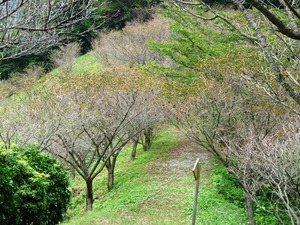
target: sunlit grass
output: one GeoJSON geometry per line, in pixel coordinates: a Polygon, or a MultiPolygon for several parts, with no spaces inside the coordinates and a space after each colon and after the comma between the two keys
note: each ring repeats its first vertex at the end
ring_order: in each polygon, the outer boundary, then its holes
{"type": "Polygon", "coordinates": [[[94,73],[98,72],[101,68],[102,66],[100,62],[94,57],[93,52],[90,52],[77,58],[76,59],[73,70],[74,70],[75,73],[88,73],[86,72],[94,73]]]}

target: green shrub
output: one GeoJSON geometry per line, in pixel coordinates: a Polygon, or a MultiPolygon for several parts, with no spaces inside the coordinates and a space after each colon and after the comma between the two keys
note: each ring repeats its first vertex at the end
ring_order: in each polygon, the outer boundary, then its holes
{"type": "Polygon", "coordinates": [[[214,169],[213,183],[216,190],[219,194],[223,195],[226,200],[231,203],[235,203],[237,206],[242,207],[244,206],[243,191],[242,187],[240,185],[234,177],[227,171],[225,167],[221,166],[215,166],[214,169]]]}
{"type": "Polygon", "coordinates": [[[16,148],[7,150],[0,147],[0,224],[6,225],[7,224],[56,224],[62,220],[62,216],[66,211],[70,196],[70,192],[68,189],[69,183],[67,174],[56,160],[47,155],[40,152],[32,148],[27,150],[20,148],[16,148]]]}

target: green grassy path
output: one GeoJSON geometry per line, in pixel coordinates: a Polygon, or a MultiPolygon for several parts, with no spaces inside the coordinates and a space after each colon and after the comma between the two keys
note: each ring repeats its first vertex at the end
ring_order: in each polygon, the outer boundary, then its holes
{"type": "Polygon", "coordinates": [[[211,157],[205,152],[200,150],[198,146],[190,142],[172,130],[166,130],[158,135],[150,151],[144,152],[140,149],[135,161],[130,161],[130,148],[124,150],[120,156],[117,166],[116,175],[116,182],[114,190],[107,192],[106,187],[106,176],[105,171],[96,181],[94,185],[95,189],[95,198],[94,209],[92,212],[84,213],[84,185],[78,180],[74,181],[73,189],[78,195],[72,199],[72,203],[67,216],[69,219],[63,225],[92,225],[99,224],[150,225],[154,224],[161,225],[191,224],[191,216],[193,209],[194,179],[191,171],[196,158],[199,157],[202,165],[201,176],[201,182],[198,213],[197,224],[244,224],[244,210],[228,202],[215,192],[210,182],[211,172],[211,157]]]}

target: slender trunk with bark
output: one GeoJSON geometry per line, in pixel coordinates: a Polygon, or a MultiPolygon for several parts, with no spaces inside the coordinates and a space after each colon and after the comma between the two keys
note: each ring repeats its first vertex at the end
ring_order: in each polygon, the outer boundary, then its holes
{"type": "Polygon", "coordinates": [[[111,167],[108,171],[108,190],[111,190],[113,188],[114,184],[114,167],[111,167]]]}
{"type": "Polygon", "coordinates": [[[138,138],[134,138],[133,141],[133,146],[131,154],[131,160],[135,160],[136,156],[137,149],[139,141],[139,138],[137,137],[138,138]]]}
{"type": "Polygon", "coordinates": [[[84,181],[86,181],[86,189],[87,187],[86,192],[86,211],[92,210],[93,204],[93,180],[89,179],[84,181]]]}
{"type": "Polygon", "coordinates": [[[151,147],[153,134],[153,129],[154,128],[150,127],[148,128],[144,131],[144,133],[145,141],[143,147],[144,151],[150,150],[148,149],[151,147]]]}
{"type": "Polygon", "coordinates": [[[114,172],[116,163],[117,155],[111,156],[112,158],[112,160],[110,159],[107,161],[106,166],[108,174],[108,181],[107,185],[109,191],[110,190],[113,188],[114,184],[114,172]]]}
{"type": "Polygon", "coordinates": [[[253,200],[249,194],[245,190],[244,193],[244,200],[245,208],[248,220],[248,224],[251,225],[256,225],[256,223],[254,219],[254,204],[253,200]]]}

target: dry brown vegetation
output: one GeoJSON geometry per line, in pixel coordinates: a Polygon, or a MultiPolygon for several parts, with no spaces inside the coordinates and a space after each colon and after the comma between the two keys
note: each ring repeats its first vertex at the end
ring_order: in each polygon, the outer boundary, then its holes
{"type": "Polygon", "coordinates": [[[167,40],[169,36],[168,20],[160,16],[156,16],[156,17],[145,24],[138,22],[133,22],[127,25],[123,30],[119,31],[114,31],[100,34],[98,38],[94,40],[93,48],[95,52],[95,56],[105,65],[130,64],[144,64],[150,61],[156,61],[160,63],[164,63],[167,60],[156,52],[151,50],[147,46],[147,42],[152,41],[163,42],[167,40]]]}

